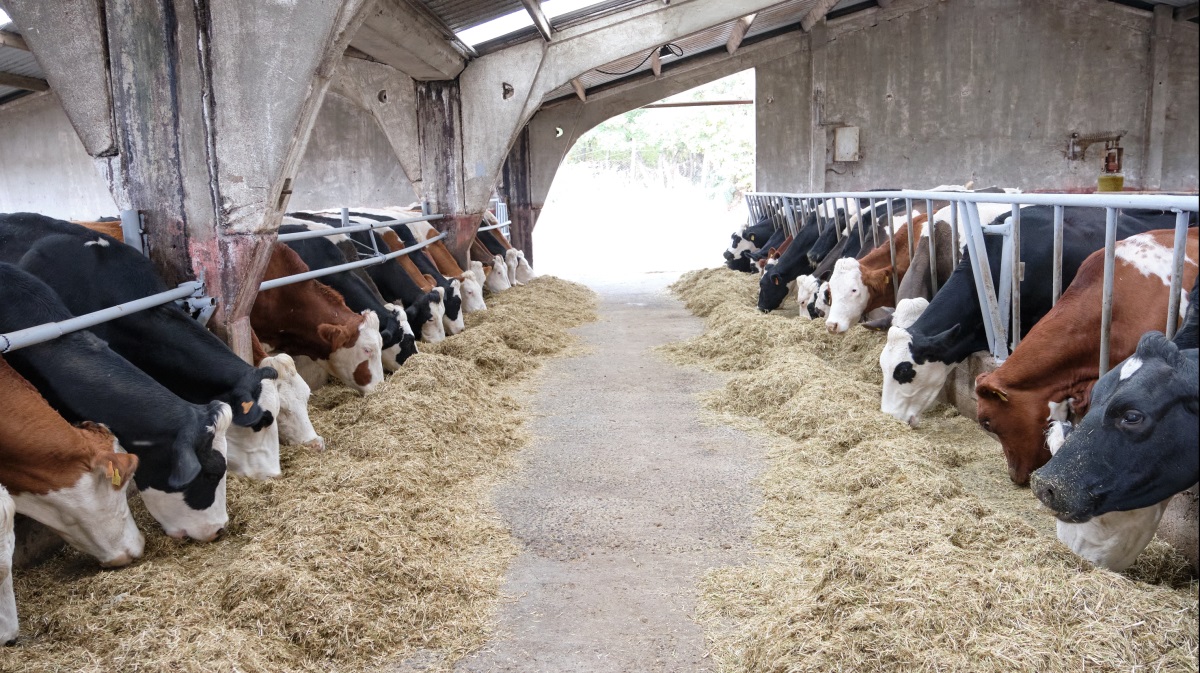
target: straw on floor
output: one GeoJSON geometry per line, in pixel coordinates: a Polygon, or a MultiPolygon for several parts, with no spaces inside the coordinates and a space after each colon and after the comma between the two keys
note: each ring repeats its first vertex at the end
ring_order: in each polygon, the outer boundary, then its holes
{"type": "Polygon", "coordinates": [[[1183,558],[1157,539],[1126,574],[1097,570],[1056,542],[1053,519],[1028,492],[1009,483],[998,443],[949,407],[936,408],[916,431],[879,412],[881,374],[877,359],[885,336],[858,328],[845,335],[829,335],[821,322],[797,318],[794,303],[768,316],[755,311],[756,277],[722,269],[690,273],[672,287],[695,313],[708,317],[705,334],[663,349],[669,359],[731,373],[725,386],[708,394],[703,402],[723,419],[761,434],[768,446],[768,467],[760,482],[765,494],[755,533],[756,561],[713,570],[703,579],[699,614],[720,670],[791,673],[806,671],[1021,671],[1044,673],[1087,671],[1197,671],[1197,587],[1183,558]]]}
{"type": "Polygon", "coordinates": [[[230,525],[223,539],[211,544],[180,543],[165,537],[139,504],[134,509],[148,542],[145,557],[127,569],[102,572],[92,560],[69,550],[40,566],[14,573],[23,640],[16,648],[0,648],[0,670],[17,672],[136,671],[205,672],[362,671],[400,660],[418,649],[435,650],[447,664],[483,643],[489,633],[503,575],[517,548],[487,499],[490,486],[511,468],[513,453],[526,441],[523,410],[508,388],[547,357],[567,351],[574,339],[564,330],[595,318],[593,294],[583,286],[544,276],[489,299],[489,312],[468,316],[469,330],[435,347],[426,346],[368,399],[332,384],[313,395],[311,416],[330,447],[320,454],[295,446],[283,449],[283,478],[265,483],[232,478],[228,486],[230,525]]]}

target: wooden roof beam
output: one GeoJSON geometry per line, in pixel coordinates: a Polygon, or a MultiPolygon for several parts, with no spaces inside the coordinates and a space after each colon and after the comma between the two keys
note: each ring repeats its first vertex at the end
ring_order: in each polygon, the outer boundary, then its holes
{"type": "Polygon", "coordinates": [[[46,80],[23,76],[13,74],[4,72],[0,72],[0,86],[6,86],[33,91],[45,91],[49,90],[49,85],[46,80]]]}
{"type": "Polygon", "coordinates": [[[577,77],[570,80],[570,83],[580,101],[586,102],[586,90],[580,79],[577,77]]]}
{"type": "Polygon", "coordinates": [[[549,21],[542,10],[540,0],[522,0],[522,3],[533,21],[536,28],[546,42],[551,41],[553,31],[549,21]]]}
{"type": "Polygon", "coordinates": [[[726,44],[726,49],[729,55],[733,55],[740,46],[742,41],[747,33],[757,14],[750,14],[738,19],[735,23],[726,44]]]}
{"type": "Polygon", "coordinates": [[[812,27],[824,19],[827,13],[837,4],[839,0],[818,0],[810,12],[802,18],[801,25],[802,29],[805,33],[811,31],[812,27]]]}
{"type": "Polygon", "coordinates": [[[16,33],[10,31],[0,30],[0,45],[27,51],[31,51],[23,37],[16,33]]]}

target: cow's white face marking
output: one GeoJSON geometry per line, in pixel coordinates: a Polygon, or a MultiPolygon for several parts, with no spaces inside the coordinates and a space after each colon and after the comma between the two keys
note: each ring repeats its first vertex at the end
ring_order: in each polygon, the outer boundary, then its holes
{"type": "Polygon", "coordinates": [[[1050,423],[1046,432],[1046,446],[1053,457],[1062,446],[1065,441],[1066,433],[1065,419],[1058,419],[1054,418],[1056,410],[1053,407],[1054,403],[1051,403],[1052,407],[1050,423]]]}
{"type": "Polygon", "coordinates": [[[508,278],[510,285],[515,286],[524,284],[517,281],[517,268],[519,264],[516,249],[510,248],[505,251],[505,264],[507,268],[508,278]]]}
{"type": "Polygon", "coordinates": [[[494,255],[492,269],[488,275],[485,286],[490,292],[501,292],[511,288],[511,284],[508,279],[507,265],[502,257],[494,255]]]}
{"type": "Polygon", "coordinates": [[[463,274],[461,282],[461,290],[463,302],[462,307],[462,312],[471,313],[487,309],[483,294],[483,290],[481,285],[473,273],[468,271],[463,274]]]}
{"type": "Polygon", "coordinates": [[[743,253],[753,252],[757,250],[757,247],[750,241],[744,238],[740,238],[736,246],[731,246],[727,249],[733,256],[734,260],[740,259],[743,255],[743,253]]]}
{"type": "Polygon", "coordinates": [[[1121,366],[1121,371],[1119,375],[1119,380],[1124,381],[1132,376],[1143,366],[1143,361],[1135,355],[1127,359],[1121,366]]]}
{"type": "Polygon", "coordinates": [[[365,319],[359,328],[358,338],[352,345],[333,351],[328,362],[331,373],[346,385],[365,395],[372,393],[383,379],[382,356],[382,340],[379,329],[379,317],[372,311],[368,310],[363,312],[365,319]],[[363,384],[356,380],[356,374],[363,363],[367,364],[367,379],[363,384]]]}
{"type": "Polygon", "coordinates": [[[12,558],[15,547],[14,521],[15,509],[13,501],[3,486],[0,486],[0,646],[15,641],[19,634],[19,624],[12,582],[12,558]]]}
{"type": "Polygon", "coordinates": [[[826,322],[827,329],[832,333],[842,333],[858,322],[870,298],[868,289],[863,282],[861,267],[857,259],[843,258],[836,262],[830,281],[831,300],[826,322]]]}
{"type": "MultiPolygon", "coordinates": [[[[227,474],[222,474],[215,491],[214,503],[205,510],[192,509],[185,501],[182,493],[170,493],[149,488],[140,491],[143,502],[151,514],[162,526],[169,536],[178,539],[189,538],[204,542],[213,541],[228,523],[226,504],[227,474]]],[[[227,457],[226,433],[231,423],[233,413],[227,405],[222,405],[222,411],[215,424],[205,429],[213,433],[212,449],[227,457]]]]}
{"type": "Polygon", "coordinates": [[[462,332],[465,328],[464,317],[464,312],[462,309],[462,300],[461,283],[456,279],[450,281],[451,283],[451,295],[460,299],[460,309],[456,318],[452,321],[443,314],[443,322],[446,334],[451,335],[455,335],[462,332]]]}
{"type": "Polygon", "coordinates": [[[928,301],[923,298],[901,300],[893,314],[893,326],[889,329],[887,342],[880,356],[880,363],[883,375],[883,386],[881,404],[882,411],[914,427],[918,425],[921,413],[932,405],[954,366],[935,361],[928,361],[924,364],[915,363],[910,349],[912,338],[908,330],[928,306],[928,301]],[[907,382],[903,383],[895,377],[900,373],[907,382]]]}
{"type": "Polygon", "coordinates": [[[295,365],[299,375],[310,390],[318,390],[326,384],[331,373],[332,369],[328,360],[316,360],[299,355],[294,358],[295,365]]]}
{"type": "Polygon", "coordinates": [[[108,241],[102,238],[100,238],[95,240],[89,241],[84,244],[85,247],[91,246],[108,247],[110,245],[108,241]]]}
{"type": "MultiPolygon", "coordinates": [[[[398,359],[401,351],[401,344],[397,343],[392,346],[385,349],[381,353],[381,361],[384,371],[389,372],[394,372],[399,370],[401,365],[398,359]]],[[[393,315],[396,319],[401,329],[402,333],[411,336],[413,335],[407,316],[403,309],[389,303],[384,305],[393,315]]]]}
{"type": "MultiPolygon", "coordinates": [[[[431,343],[437,343],[444,340],[446,336],[445,329],[445,310],[444,301],[437,303],[431,303],[430,307],[431,319],[421,326],[421,332],[422,340],[431,343]]],[[[444,297],[444,288],[437,287],[433,289],[444,297]]]]}
{"type": "MultiPolygon", "coordinates": [[[[133,479],[128,479],[117,489],[105,469],[97,468],[81,474],[79,480],[72,486],[43,494],[22,493],[13,497],[17,510],[51,528],[73,547],[99,560],[103,567],[116,567],[126,565],[142,555],[144,548],[144,538],[135,523],[128,505],[128,488],[133,479]]],[[[125,453],[114,438],[113,453],[125,453]]]]}
{"type": "Polygon", "coordinates": [[[1056,402],[1052,401],[1048,402],[1048,407],[1049,411],[1047,421],[1052,422],[1063,422],[1068,421],[1074,398],[1068,398],[1060,402],[1056,402]]]}
{"type": "Polygon", "coordinates": [[[1075,524],[1056,520],[1057,538],[1076,554],[1097,566],[1117,572],[1123,571],[1133,564],[1139,554],[1152,539],[1169,500],[1137,510],[1111,512],[1095,517],[1084,523],[1075,524]]]}
{"type": "MultiPolygon", "coordinates": [[[[1115,257],[1131,265],[1145,277],[1155,276],[1159,278],[1164,285],[1170,286],[1173,255],[1173,248],[1160,244],[1150,233],[1143,233],[1125,239],[1117,243],[1115,251],[1115,257]]],[[[1196,266],[1196,261],[1185,257],[1185,264],[1196,266]]]]}
{"type": "MultiPolygon", "coordinates": [[[[276,416],[280,442],[284,444],[308,446],[317,450],[323,450],[325,446],[323,438],[315,431],[310,419],[307,406],[312,391],[300,373],[291,356],[281,353],[264,359],[259,366],[275,368],[279,375],[275,382],[279,398],[279,414],[276,416]]],[[[321,367],[321,376],[327,376],[326,372],[321,367]]]]}
{"type": "Polygon", "coordinates": [[[228,471],[254,479],[266,479],[281,476],[279,445],[279,420],[281,402],[275,379],[263,379],[261,383],[261,391],[258,401],[261,408],[270,412],[277,421],[257,432],[251,428],[232,425],[227,432],[228,452],[228,471]]]}
{"type": "Polygon", "coordinates": [[[817,295],[822,284],[817,279],[810,275],[801,275],[796,279],[797,301],[800,307],[799,316],[806,319],[810,318],[807,307],[817,295]]]}
{"type": "Polygon", "coordinates": [[[516,277],[519,282],[523,284],[532,281],[536,276],[534,271],[526,259],[523,250],[517,250],[517,258],[518,264],[516,273],[516,277]]]}

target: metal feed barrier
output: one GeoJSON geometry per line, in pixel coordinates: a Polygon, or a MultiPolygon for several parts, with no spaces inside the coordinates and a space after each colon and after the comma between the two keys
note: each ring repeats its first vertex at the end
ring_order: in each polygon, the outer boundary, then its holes
{"type": "MultiPolygon", "coordinates": [[[[835,226],[839,241],[847,232],[842,229],[850,223],[849,213],[862,211],[867,203],[872,235],[877,231],[876,207],[881,200],[887,203],[887,234],[895,284],[895,200],[903,200],[908,224],[912,228],[913,203],[923,201],[931,217],[934,202],[950,202],[951,257],[956,268],[959,261],[958,231],[961,211],[977,294],[985,313],[984,325],[991,354],[1001,362],[1020,344],[1020,284],[1024,278],[1024,266],[1020,260],[1021,206],[1053,206],[1053,244],[1052,301],[1056,304],[1062,292],[1063,217],[1066,206],[1106,209],[1104,281],[1102,296],[1100,374],[1109,370],[1117,215],[1121,209],[1159,209],[1176,213],[1171,287],[1165,333],[1169,339],[1177,330],[1189,213],[1200,213],[1200,197],[1128,194],[1011,194],[943,191],[902,190],[862,192],[836,192],[812,194],[750,193],[745,196],[752,221],[770,220],[776,229],[785,228],[792,237],[811,220],[822,234],[827,226],[835,226]],[[984,236],[1003,236],[1001,275],[998,286],[992,277],[984,236]],[[983,224],[978,211],[978,203],[1010,204],[1012,214],[1000,224],[983,224]],[[1011,343],[1004,337],[1011,333],[1011,343]]],[[[931,284],[935,293],[937,289],[935,236],[928,236],[931,284]]],[[[908,252],[912,260],[915,242],[913,235],[908,237],[908,252]]],[[[855,217],[861,241],[864,217],[855,217]]]]}
{"type": "Polygon", "coordinates": [[[490,202],[490,206],[497,220],[497,224],[480,227],[477,231],[481,232],[496,229],[502,229],[502,232],[506,239],[511,241],[510,228],[511,223],[509,219],[507,204],[502,200],[497,197],[493,197],[490,202]]]}
{"type": "MultiPolygon", "coordinates": [[[[179,302],[191,313],[206,318],[215,306],[215,300],[205,295],[204,278],[179,284],[178,288],[57,322],[42,324],[0,335],[0,354],[52,340],[59,337],[128,315],[172,302],[179,302]]],[[[367,251],[369,256],[357,261],[266,281],[260,284],[260,291],[381,263],[421,249],[446,237],[443,233],[417,244],[398,251],[385,253],[379,250],[372,237],[372,249],[367,251]]],[[[342,208],[342,226],[329,230],[299,232],[277,236],[279,242],[329,236],[375,229],[387,226],[440,219],[442,215],[430,215],[363,224],[349,225],[348,208],[342,208]]],[[[135,211],[132,216],[122,213],[123,230],[127,240],[135,241],[134,247],[143,253],[140,223],[135,211]]]]}

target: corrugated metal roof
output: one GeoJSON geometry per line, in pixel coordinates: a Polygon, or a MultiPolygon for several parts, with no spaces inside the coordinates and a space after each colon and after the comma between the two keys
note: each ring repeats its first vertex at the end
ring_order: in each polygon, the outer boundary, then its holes
{"type": "MultiPolygon", "coordinates": [[[[32,53],[21,49],[0,45],[0,72],[41,79],[45,79],[44,74],[32,53]]],[[[13,97],[25,94],[25,90],[7,86],[0,86],[0,104],[13,97]]],[[[9,23],[1,28],[12,32],[13,25],[9,23]]]]}
{"type": "Polygon", "coordinates": [[[522,9],[523,5],[520,0],[424,0],[424,5],[432,12],[438,16],[447,27],[456,32],[522,9]]]}

